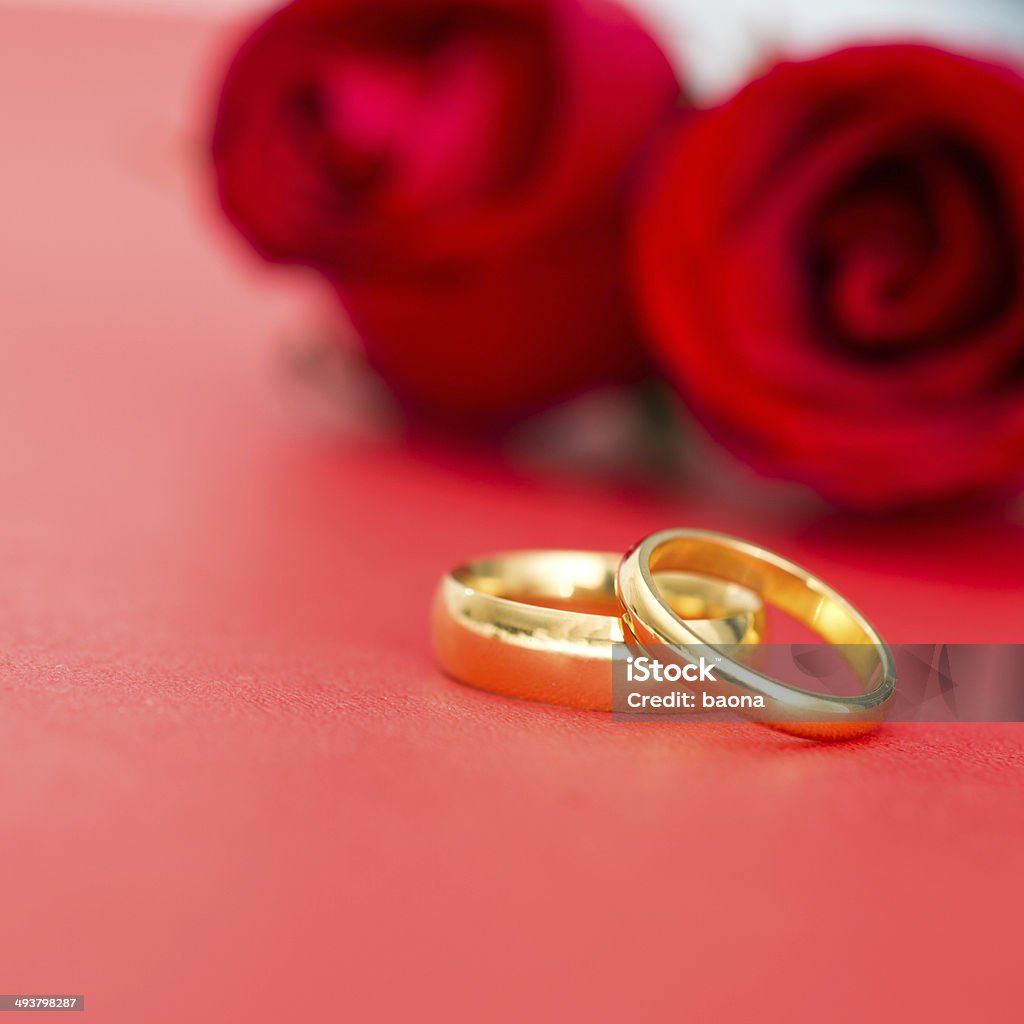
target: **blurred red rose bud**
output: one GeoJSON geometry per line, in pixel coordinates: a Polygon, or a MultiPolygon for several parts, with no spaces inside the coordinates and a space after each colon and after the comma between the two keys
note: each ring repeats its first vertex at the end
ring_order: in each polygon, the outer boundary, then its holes
{"type": "Polygon", "coordinates": [[[363,338],[369,358],[409,409],[452,421],[502,422],[592,386],[630,378],[644,365],[630,307],[625,264],[626,192],[644,142],[679,106],[679,84],[666,58],[645,30],[604,0],[296,0],[261,25],[238,52],[224,84],[212,144],[221,202],[230,219],[266,259],[313,265],[332,281],[363,338]]]}
{"type": "Polygon", "coordinates": [[[1024,81],[1008,69],[922,46],[894,45],[848,49],[813,61],[781,64],[720,107],[688,120],[660,163],[636,233],[635,276],[658,359],[698,413],[719,437],[763,471],[806,482],[842,504],[877,509],[1000,489],[1021,477],[1024,459],[1024,81]]]}

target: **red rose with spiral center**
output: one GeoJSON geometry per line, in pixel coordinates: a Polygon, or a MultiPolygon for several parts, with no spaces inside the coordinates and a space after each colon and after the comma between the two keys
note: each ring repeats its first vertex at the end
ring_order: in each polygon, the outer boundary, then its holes
{"type": "Polygon", "coordinates": [[[310,264],[331,279],[357,328],[372,362],[410,409],[453,421],[501,421],[590,386],[628,378],[643,364],[627,289],[625,196],[645,141],[679,104],[679,84],[665,57],[645,30],[605,0],[296,0],[260,26],[239,51],[224,85],[212,145],[223,209],[259,252],[270,260],[310,264]]]}
{"type": "Polygon", "coordinates": [[[806,482],[842,504],[877,509],[1003,488],[1019,478],[1024,465],[1024,80],[1008,68],[922,46],[894,45],[848,49],[811,61],[781,64],[721,106],[699,115],[678,131],[659,167],[636,234],[635,276],[657,357],[700,417],[734,450],[764,471],[806,482]]]}

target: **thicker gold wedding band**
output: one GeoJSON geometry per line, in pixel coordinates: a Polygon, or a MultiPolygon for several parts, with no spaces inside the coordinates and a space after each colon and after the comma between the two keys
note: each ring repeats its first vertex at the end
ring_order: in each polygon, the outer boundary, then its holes
{"type": "Polygon", "coordinates": [[[723,653],[715,672],[719,694],[764,697],[765,708],[756,719],[788,733],[816,739],[844,739],[869,731],[881,720],[894,695],[896,677],[893,655],[879,634],[849,602],[811,573],[782,557],[757,546],[729,536],[707,531],[678,529],[654,533],[625,554],[617,573],[617,591],[627,628],[641,646],[663,645],[650,654],[665,658],[668,651],[678,660],[696,662],[698,648],[716,647],[723,653]],[[860,695],[840,696],[803,690],[763,674],[727,653],[719,643],[708,644],[706,635],[676,614],[656,578],[665,571],[695,572],[738,583],[784,611],[835,646],[848,663],[865,691],[860,695]]]}
{"type": "MultiPolygon", "coordinates": [[[[433,606],[433,636],[436,655],[443,670],[460,681],[503,695],[576,708],[604,710],[612,709],[612,647],[625,641],[615,593],[615,577],[622,556],[609,553],[568,551],[521,551],[482,559],[457,567],[441,580],[433,606]]],[[[757,643],[763,628],[763,602],[743,586],[695,574],[671,572],[657,574],[659,593],[692,633],[708,644],[757,643]]]]}

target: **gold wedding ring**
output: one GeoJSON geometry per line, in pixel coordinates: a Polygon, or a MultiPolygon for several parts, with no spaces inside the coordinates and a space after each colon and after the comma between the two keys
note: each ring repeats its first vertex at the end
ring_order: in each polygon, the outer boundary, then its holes
{"type": "MultiPolygon", "coordinates": [[[[521,551],[482,559],[457,567],[441,580],[434,602],[433,633],[435,651],[442,668],[457,680],[503,695],[580,709],[612,710],[612,651],[626,640],[614,589],[620,554],[570,551],[521,551]]],[[[765,620],[761,598],[742,585],[688,571],[648,572],[663,604],[701,643],[726,648],[759,641],[765,620]]]]}
{"type": "Polygon", "coordinates": [[[627,628],[635,640],[658,659],[672,658],[692,665],[709,647],[718,649],[714,688],[725,697],[762,697],[765,710],[757,712],[757,720],[785,732],[814,739],[845,739],[867,732],[881,720],[895,690],[895,667],[892,654],[878,632],[848,601],[812,574],[784,558],[748,542],[709,531],[679,529],[655,533],[642,541],[624,556],[617,573],[617,592],[627,628]],[[708,644],[707,635],[679,616],[657,580],[666,571],[699,573],[744,586],[821,636],[847,661],[864,692],[849,697],[805,690],[760,672],[715,641],[708,644]]]}

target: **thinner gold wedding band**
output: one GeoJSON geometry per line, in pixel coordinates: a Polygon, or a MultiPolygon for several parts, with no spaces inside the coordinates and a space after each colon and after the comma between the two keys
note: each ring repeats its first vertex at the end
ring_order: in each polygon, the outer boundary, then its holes
{"type": "MultiPolygon", "coordinates": [[[[616,572],[622,559],[618,554],[571,551],[520,551],[481,559],[457,567],[442,579],[435,597],[433,617],[434,646],[441,668],[459,681],[506,696],[583,709],[612,710],[612,651],[626,640],[615,595],[616,572]]],[[[763,604],[758,596],[741,585],[693,573],[670,571],[656,573],[659,597],[702,643],[726,646],[758,642],[764,627],[763,604]]]]}
{"type": "Polygon", "coordinates": [[[617,573],[617,590],[625,624],[635,640],[663,659],[668,651],[674,659],[694,663],[699,649],[720,648],[715,687],[724,696],[762,696],[765,708],[756,719],[788,733],[816,739],[845,739],[869,731],[881,720],[894,695],[896,678],[893,656],[878,632],[847,600],[808,571],[782,557],[750,543],[710,531],[678,529],[654,533],[625,554],[617,573]],[[708,639],[675,612],[658,582],[658,575],[667,571],[699,573],[741,584],[833,644],[850,666],[864,692],[846,697],[804,690],[764,674],[708,639]]]}

